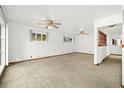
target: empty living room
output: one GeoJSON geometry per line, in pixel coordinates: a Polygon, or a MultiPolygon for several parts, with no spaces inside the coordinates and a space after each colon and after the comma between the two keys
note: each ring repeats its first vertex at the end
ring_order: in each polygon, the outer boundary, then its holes
{"type": "Polygon", "coordinates": [[[0,8],[0,88],[120,88],[124,87],[124,64],[123,60],[124,56],[124,50],[123,23],[123,5],[1,5],[0,8]]]}

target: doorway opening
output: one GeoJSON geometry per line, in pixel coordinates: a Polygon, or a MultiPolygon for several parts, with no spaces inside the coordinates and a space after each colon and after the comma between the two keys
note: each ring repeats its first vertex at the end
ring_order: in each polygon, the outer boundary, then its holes
{"type": "Polygon", "coordinates": [[[98,32],[98,51],[97,49],[98,56],[98,60],[99,64],[101,64],[103,66],[110,68],[110,71],[107,72],[109,72],[108,75],[109,76],[115,81],[112,81],[119,84],[121,84],[121,74],[122,66],[121,68],[122,64],[122,46],[121,48],[122,42],[121,38],[122,30],[122,24],[120,23],[116,24],[115,24],[101,27],[97,28],[98,32]],[[110,76],[111,74],[114,76],[110,76]],[[113,78],[114,77],[116,78],[113,78]],[[118,82],[115,82],[116,81],[118,82]]]}
{"type": "Polygon", "coordinates": [[[122,30],[122,24],[120,23],[118,24],[116,24],[107,26],[99,27],[98,30],[98,47],[105,47],[104,51],[102,52],[106,52],[105,59],[106,57],[106,56],[113,55],[118,56],[122,56],[122,47],[121,49],[122,42],[121,38],[122,30]]]}

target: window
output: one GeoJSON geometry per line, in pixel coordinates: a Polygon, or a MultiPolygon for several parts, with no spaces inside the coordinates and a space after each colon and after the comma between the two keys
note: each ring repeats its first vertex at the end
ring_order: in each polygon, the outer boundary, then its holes
{"type": "Polygon", "coordinates": [[[104,33],[100,31],[98,31],[98,36],[99,40],[98,38],[99,42],[98,40],[98,46],[107,46],[107,35],[104,33]]]}

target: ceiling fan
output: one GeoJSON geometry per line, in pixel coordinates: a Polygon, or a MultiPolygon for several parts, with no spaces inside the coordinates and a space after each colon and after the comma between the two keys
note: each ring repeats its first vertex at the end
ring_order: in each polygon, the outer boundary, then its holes
{"type": "Polygon", "coordinates": [[[45,25],[46,30],[47,29],[51,29],[53,27],[57,29],[60,27],[57,25],[61,25],[62,24],[56,21],[58,20],[40,20],[42,21],[36,24],[39,25],[45,25]]]}
{"type": "Polygon", "coordinates": [[[82,29],[80,29],[80,35],[83,36],[85,35],[89,35],[89,33],[86,33],[85,30],[86,28],[82,29]]]}
{"type": "Polygon", "coordinates": [[[80,34],[81,36],[88,35],[90,34],[83,31],[81,31],[80,34]]]}

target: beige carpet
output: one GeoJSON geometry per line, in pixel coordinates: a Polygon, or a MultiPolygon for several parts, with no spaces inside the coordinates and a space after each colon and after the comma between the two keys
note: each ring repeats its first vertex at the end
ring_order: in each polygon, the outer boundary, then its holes
{"type": "Polygon", "coordinates": [[[121,82],[121,56],[114,56],[112,55],[107,59],[100,65],[98,66],[94,66],[93,63],[93,55],[89,55],[83,54],[73,53],[75,54],[71,54],[53,57],[35,60],[23,62],[15,64],[13,64],[7,67],[0,81],[0,87],[18,87],[29,88],[27,87],[34,88],[44,88],[42,87],[49,88],[54,88],[58,87],[61,88],[65,87],[66,88],[70,87],[73,88],[94,87],[98,88],[99,87],[105,88],[104,87],[108,88],[113,87],[122,87],[120,86],[121,82]]]}

